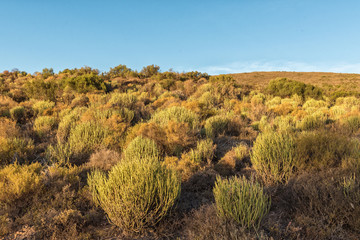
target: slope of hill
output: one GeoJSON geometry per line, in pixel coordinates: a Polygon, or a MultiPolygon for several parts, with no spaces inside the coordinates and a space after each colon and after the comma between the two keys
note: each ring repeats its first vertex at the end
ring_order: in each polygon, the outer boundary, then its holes
{"type": "Polygon", "coordinates": [[[117,239],[237,239],[359,239],[360,233],[360,74],[277,72],[260,72],[213,76],[197,72],[180,73],[159,71],[159,66],[149,65],[139,72],[120,65],[104,73],[88,67],[77,69],[66,69],[56,74],[51,68],[33,74],[17,71],[0,73],[0,239],[117,239]]]}
{"type": "Polygon", "coordinates": [[[308,84],[312,84],[330,90],[340,89],[347,90],[356,91],[360,90],[360,74],[335,73],[325,72],[287,72],[275,71],[273,72],[254,72],[246,73],[228,74],[235,78],[238,82],[251,85],[255,85],[259,87],[263,87],[267,85],[270,80],[278,78],[286,78],[294,80],[303,82],[308,84]]]}

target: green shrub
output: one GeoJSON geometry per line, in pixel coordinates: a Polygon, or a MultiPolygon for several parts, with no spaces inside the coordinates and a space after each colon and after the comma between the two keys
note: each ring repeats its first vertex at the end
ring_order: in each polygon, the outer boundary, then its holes
{"type": "Polygon", "coordinates": [[[68,86],[79,93],[85,93],[97,90],[106,91],[107,89],[103,79],[98,75],[94,73],[88,73],[71,78],[63,80],[62,84],[64,89],[67,85],[68,86]]]}
{"type": "Polygon", "coordinates": [[[124,158],[128,161],[139,159],[159,159],[160,157],[160,153],[156,144],[154,140],[140,136],[139,136],[134,139],[131,142],[127,147],[124,152],[124,158]]]}
{"type": "Polygon", "coordinates": [[[72,149],[71,149],[69,144],[67,143],[62,143],[58,142],[56,145],[52,145],[50,144],[47,148],[45,154],[47,160],[49,164],[56,164],[59,166],[64,166],[68,165],[73,154],[72,149]]]}
{"type": "Polygon", "coordinates": [[[309,84],[304,84],[304,83],[292,80],[289,80],[285,78],[278,78],[274,80],[271,80],[268,86],[267,87],[267,92],[275,96],[279,96],[283,98],[286,97],[290,97],[295,94],[302,97],[304,99],[309,97],[312,98],[317,99],[321,99],[322,97],[322,92],[319,88],[309,84]]]}
{"type": "Polygon", "coordinates": [[[25,91],[28,97],[30,98],[43,100],[56,101],[56,92],[58,88],[58,84],[54,81],[45,81],[42,79],[30,79],[32,80],[26,82],[25,87],[25,91]]]}
{"type": "Polygon", "coordinates": [[[295,148],[295,142],[294,138],[290,133],[282,132],[273,132],[269,131],[263,133],[258,136],[254,144],[251,154],[251,161],[254,168],[259,176],[266,182],[273,183],[286,182],[292,174],[294,170],[295,164],[294,160],[295,148]]]}
{"type": "Polygon", "coordinates": [[[197,114],[186,108],[182,107],[175,106],[157,112],[153,115],[150,121],[150,122],[154,122],[158,124],[159,126],[164,127],[168,125],[169,121],[173,121],[181,123],[182,122],[188,123],[190,128],[193,129],[197,129],[199,126],[199,120],[197,114]]]}
{"type": "Polygon", "coordinates": [[[231,121],[230,117],[217,115],[209,118],[206,120],[204,128],[205,128],[205,132],[207,137],[212,138],[216,137],[221,134],[224,134],[228,128],[229,125],[231,121]]]}
{"type": "Polygon", "coordinates": [[[149,65],[145,67],[144,66],[140,73],[144,78],[148,78],[158,74],[160,70],[160,67],[156,65],[152,64],[154,65],[149,65]]]}
{"type": "Polygon", "coordinates": [[[83,107],[79,107],[69,111],[64,111],[59,115],[63,115],[61,120],[58,126],[57,134],[57,138],[59,142],[64,142],[68,139],[71,129],[73,129],[77,124],[82,114],[86,111],[87,111],[87,108],[83,107]]]}
{"type": "Polygon", "coordinates": [[[39,101],[35,103],[34,103],[32,107],[35,112],[39,115],[41,115],[46,111],[52,109],[55,105],[55,103],[50,101],[39,101]]]}
{"type": "Polygon", "coordinates": [[[133,109],[137,101],[137,97],[132,94],[126,93],[113,93],[111,96],[111,97],[108,102],[108,103],[111,107],[115,107],[124,108],[133,109]]]}
{"type": "Polygon", "coordinates": [[[251,228],[258,229],[263,218],[267,214],[270,209],[270,199],[264,192],[260,184],[252,180],[248,180],[244,177],[233,177],[223,180],[218,176],[213,191],[217,209],[220,217],[234,220],[242,226],[251,229],[251,228]]]}
{"type": "Polygon", "coordinates": [[[33,128],[37,133],[40,137],[42,137],[46,134],[50,132],[54,128],[56,124],[56,120],[54,117],[48,116],[40,116],[36,118],[34,122],[33,128]]]}
{"type": "Polygon", "coordinates": [[[25,165],[11,164],[6,166],[0,170],[0,206],[3,204],[8,204],[26,196],[27,195],[36,190],[41,186],[41,178],[40,173],[42,168],[39,163],[34,163],[30,165],[25,165]]]}
{"type": "Polygon", "coordinates": [[[297,122],[296,127],[297,128],[303,130],[314,130],[325,126],[327,119],[327,118],[324,114],[318,113],[313,113],[315,114],[308,115],[304,117],[301,121],[297,122]]]}
{"type": "Polygon", "coordinates": [[[137,233],[142,232],[145,228],[153,226],[167,215],[169,211],[174,205],[180,194],[180,181],[175,171],[162,166],[158,160],[154,159],[132,159],[132,161],[122,161],[113,167],[107,176],[103,173],[99,171],[93,171],[88,177],[88,181],[89,187],[92,193],[94,202],[102,207],[111,222],[124,230],[137,233]]]}
{"type": "Polygon", "coordinates": [[[210,139],[206,139],[198,142],[196,148],[191,150],[188,154],[191,161],[195,163],[205,163],[203,162],[211,163],[212,160],[214,156],[214,153],[215,147],[212,140],[210,139]]]}
{"type": "Polygon", "coordinates": [[[91,122],[84,122],[77,125],[70,131],[68,142],[72,153],[74,154],[76,158],[86,158],[93,152],[98,149],[102,147],[108,147],[105,141],[106,137],[110,134],[108,130],[103,126],[94,122],[90,121],[91,122]]]}
{"type": "Polygon", "coordinates": [[[119,65],[113,68],[110,68],[110,70],[108,74],[110,78],[114,78],[119,77],[125,78],[128,77],[131,72],[133,72],[132,70],[125,65],[119,65]]]}
{"type": "Polygon", "coordinates": [[[235,81],[235,79],[230,75],[223,74],[215,76],[210,76],[209,81],[209,82],[214,83],[223,83],[221,84],[234,83],[235,81]]]}
{"type": "Polygon", "coordinates": [[[246,144],[242,142],[243,143],[241,143],[237,146],[232,149],[234,151],[235,155],[236,158],[240,161],[244,159],[244,158],[250,156],[248,155],[249,153],[249,148],[246,144]]]}
{"type": "Polygon", "coordinates": [[[10,114],[12,119],[18,122],[20,121],[24,118],[25,114],[25,108],[22,106],[16,106],[18,107],[14,107],[10,109],[10,114]]]}

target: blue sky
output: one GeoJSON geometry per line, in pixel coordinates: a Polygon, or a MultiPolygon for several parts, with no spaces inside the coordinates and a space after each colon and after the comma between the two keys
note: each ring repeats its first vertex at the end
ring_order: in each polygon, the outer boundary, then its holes
{"type": "Polygon", "coordinates": [[[243,0],[233,1],[229,0],[155,1],[136,0],[120,1],[105,0],[101,1],[65,0],[59,1],[47,0],[1,0],[0,5],[0,71],[17,68],[31,73],[52,67],[56,72],[62,69],[89,66],[104,71],[123,63],[133,69],[141,70],[144,65],[158,64],[164,72],[170,68],[178,72],[196,70],[212,74],[236,72],[267,71],[319,71],[360,73],[360,1],[341,0],[243,0]]]}

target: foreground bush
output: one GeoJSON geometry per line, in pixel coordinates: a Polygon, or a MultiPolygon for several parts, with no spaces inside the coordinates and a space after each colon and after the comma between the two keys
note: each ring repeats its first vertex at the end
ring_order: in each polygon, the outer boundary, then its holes
{"type": "Polygon", "coordinates": [[[249,229],[251,228],[258,229],[262,219],[268,212],[270,208],[270,199],[263,191],[262,187],[256,182],[247,180],[244,176],[242,178],[234,177],[222,180],[219,176],[217,179],[213,191],[218,211],[220,217],[234,220],[242,226],[249,229]]]}
{"type": "Polygon", "coordinates": [[[284,132],[266,132],[260,135],[259,135],[254,144],[251,154],[251,161],[255,170],[260,177],[266,182],[273,183],[286,182],[289,178],[293,172],[295,165],[294,158],[295,150],[294,137],[288,133],[284,132]]]}
{"type": "Polygon", "coordinates": [[[92,172],[88,177],[88,183],[95,203],[101,206],[106,213],[111,222],[126,231],[138,233],[143,231],[147,227],[153,226],[166,216],[168,212],[174,205],[180,194],[180,181],[175,171],[162,166],[158,160],[154,159],[133,159],[130,161],[123,161],[113,167],[109,173],[108,177],[103,173],[99,171],[92,172]]]}

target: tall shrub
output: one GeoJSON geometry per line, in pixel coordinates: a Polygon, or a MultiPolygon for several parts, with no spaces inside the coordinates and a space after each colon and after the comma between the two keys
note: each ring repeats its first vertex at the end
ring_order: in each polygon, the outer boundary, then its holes
{"type": "Polygon", "coordinates": [[[229,179],[222,179],[218,176],[213,191],[219,216],[222,218],[234,220],[242,226],[249,229],[251,228],[258,229],[262,219],[268,212],[270,208],[270,199],[264,192],[260,184],[252,180],[250,181],[244,177],[233,177],[229,179]]]}
{"type": "Polygon", "coordinates": [[[294,157],[295,149],[294,137],[290,133],[284,132],[276,132],[268,131],[270,132],[265,132],[259,135],[254,144],[251,154],[251,161],[255,170],[260,177],[266,182],[273,183],[286,182],[289,178],[293,172],[295,167],[294,157]]]}

